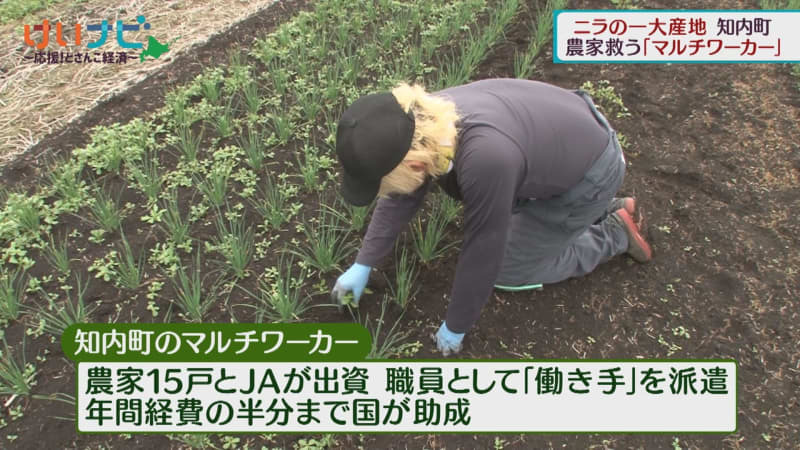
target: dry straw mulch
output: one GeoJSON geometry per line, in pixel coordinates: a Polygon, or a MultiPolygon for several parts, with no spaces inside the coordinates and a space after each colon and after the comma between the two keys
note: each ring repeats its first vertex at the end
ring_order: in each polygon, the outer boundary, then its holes
{"type": "MultiPolygon", "coordinates": [[[[170,63],[179,54],[239,21],[272,4],[275,0],[216,0],[212,1],[190,0],[166,1],[162,0],[126,1],[88,0],[82,3],[62,2],[17,21],[3,25],[0,29],[6,45],[1,47],[0,68],[0,165],[37,143],[45,135],[61,128],[95,106],[99,102],[131,86],[146,77],[148,73],[170,63]],[[163,43],[174,41],[168,52],[158,59],[149,59],[142,64],[138,59],[130,60],[125,64],[36,64],[25,56],[31,56],[38,50],[25,44],[23,37],[23,24],[31,25],[32,40],[41,41],[42,32],[33,32],[32,27],[46,19],[51,23],[50,42],[45,51],[71,53],[88,51],[86,44],[97,39],[100,32],[88,32],[85,27],[90,24],[98,24],[104,19],[113,24],[120,19],[126,24],[135,24],[137,15],[143,15],[151,26],[149,30],[142,28],[137,32],[125,32],[125,41],[147,43],[147,36],[151,35],[163,43]],[[62,22],[67,47],[60,47],[56,42],[56,22],[62,22]],[[81,23],[81,46],[75,46],[75,23],[81,23]]],[[[116,28],[109,32],[106,44],[94,51],[105,52],[119,52],[123,50],[116,41],[116,28]]]]}

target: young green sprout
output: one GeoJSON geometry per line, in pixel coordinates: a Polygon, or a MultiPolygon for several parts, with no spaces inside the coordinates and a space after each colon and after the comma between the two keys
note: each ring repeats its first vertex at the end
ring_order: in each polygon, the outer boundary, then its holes
{"type": "MultiPolygon", "coordinates": [[[[348,292],[341,297],[341,302],[338,306],[341,313],[343,306],[347,306],[355,308],[359,308],[360,300],[358,304],[354,302],[354,295],[352,292],[348,292]]],[[[365,288],[362,294],[362,299],[364,295],[368,295],[374,293],[370,288],[365,288]]]]}

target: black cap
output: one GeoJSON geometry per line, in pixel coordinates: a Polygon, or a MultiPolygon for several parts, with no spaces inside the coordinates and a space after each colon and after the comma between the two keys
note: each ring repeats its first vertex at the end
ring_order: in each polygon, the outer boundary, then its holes
{"type": "Polygon", "coordinates": [[[342,115],[338,124],[336,140],[336,152],[344,170],[341,191],[343,198],[350,203],[357,206],[365,206],[375,198],[379,190],[381,179],[401,163],[410,148],[415,126],[414,115],[410,112],[406,113],[391,93],[385,92],[363,96],[352,103],[342,115]]]}

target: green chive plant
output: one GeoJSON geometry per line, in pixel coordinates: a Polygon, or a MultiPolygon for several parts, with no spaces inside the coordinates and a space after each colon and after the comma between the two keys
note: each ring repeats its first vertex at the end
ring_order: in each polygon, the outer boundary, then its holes
{"type": "Polygon", "coordinates": [[[396,12],[398,13],[397,19],[394,23],[393,29],[394,33],[393,38],[398,39],[402,37],[407,36],[409,32],[413,25],[411,15],[413,12],[413,8],[404,8],[396,12]]]}
{"type": "Polygon", "coordinates": [[[194,264],[194,268],[185,268],[182,264],[178,263],[179,269],[170,278],[175,291],[175,301],[182,310],[182,315],[187,321],[200,323],[207,312],[213,304],[214,299],[219,286],[219,280],[215,282],[212,288],[208,291],[203,291],[203,279],[200,275],[201,267],[200,253],[199,249],[196,253],[194,264]]]}
{"type": "Polygon", "coordinates": [[[419,290],[415,285],[418,273],[414,262],[404,246],[398,255],[400,256],[395,258],[396,262],[395,273],[395,285],[391,288],[394,301],[401,307],[405,309],[408,304],[414,297],[419,290]]]}
{"type": "Polygon", "coordinates": [[[368,330],[371,335],[371,347],[366,359],[388,359],[402,354],[404,347],[403,342],[411,335],[411,330],[400,330],[400,325],[403,313],[396,319],[388,330],[384,329],[387,323],[386,312],[390,300],[387,295],[384,295],[381,304],[380,316],[373,322],[371,322],[368,313],[362,320],[359,309],[355,308],[348,308],[352,315],[355,309],[354,319],[368,330]]]}
{"type": "Polygon", "coordinates": [[[461,205],[459,201],[443,192],[438,192],[434,197],[434,201],[437,205],[446,223],[454,223],[461,213],[461,205]]]}
{"type": "Polygon", "coordinates": [[[235,128],[235,122],[233,114],[233,108],[232,104],[234,97],[230,96],[228,101],[214,117],[214,122],[217,132],[221,138],[226,138],[230,137],[234,134],[235,128]]]}
{"type": "Polygon", "coordinates": [[[212,166],[204,179],[195,181],[195,185],[205,196],[213,207],[220,208],[225,202],[228,184],[231,171],[230,165],[226,164],[212,166]]]}
{"type": "Polygon", "coordinates": [[[422,218],[418,216],[412,223],[411,235],[413,247],[420,261],[424,264],[426,264],[443,255],[457,243],[453,242],[442,245],[445,235],[445,231],[448,224],[442,210],[438,205],[434,204],[431,210],[428,218],[423,225],[422,218]]]}
{"type": "Polygon", "coordinates": [[[38,290],[48,303],[48,307],[32,311],[42,325],[44,331],[56,337],[60,337],[68,326],[79,323],[88,323],[90,317],[96,306],[87,306],[85,296],[90,283],[88,282],[84,285],[79,275],[75,275],[76,287],[75,291],[76,295],[75,299],[72,298],[71,289],[66,291],[66,300],[60,305],[55,303],[54,298],[57,298],[57,294],[53,293],[49,294],[41,288],[38,290]]]}
{"type": "Polygon", "coordinates": [[[446,57],[443,63],[443,70],[439,72],[438,77],[433,84],[438,88],[445,88],[467,82],[493,46],[498,42],[503,35],[506,28],[516,15],[520,5],[519,0],[504,0],[491,14],[488,23],[479,34],[470,31],[466,42],[462,45],[459,55],[451,54],[449,58],[446,57]]]}
{"type": "Polygon", "coordinates": [[[176,145],[180,151],[184,161],[193,162],[197,160],[204,131],[202,127],[199,133],[195,135],[191,128],[190,124],[186,123],[180,123],[178,127],[176,145]]]}
{"type": "Polygon", "coordinates": [[[105,168],[110,172],[119,175],[125,156],[122,143],[118,141],[115,141],[110,143],[105,149],[105,168]]]}
{"type": "Polygon", "coordinates": [[[306,269],[302,268],[297,276],[293,276],[292,270],[295,262],[291,258],[287,261],[282,255],[274,272],[275,276],[259,278],[258,294],[254,296],[258,301],[256,305],[256,323],[270,322],[287,323],[302,321],[301,315],[311,308],[309,296],[302,293],[302,284],[307,275],[306,269]]]}
{"type": "Polygon", "coordinates": [[[167,234],[169,238],[174,244],[179,245],[185,243],[189,238],[189,232],[190,224],[188,220],[181,215],[179,207],[178,194],[177,190],[171,190],[161,204],[165,211],[161,221],[162,228],[167,234]]]}
{"type": "Polygon", "coordinates": [[[348,21],[343,21],[338,23],[335,27],[335,34],[336,32],[335,38],[337,43],[341,44],[348,41],[351,32],[349,24],[350,25],[348,21]]]}
{"type": "Polygon", "coordinates": [[[0,353],[0,395],[9,396],[15,395],[26,396],[30,394],[32,389],[36,384],[36,370],[33,364],[27,362],[25,355],[25,346],[26,340],[23,335],[22,346],[19,356],[15,356],[9,347],[4,335],[2,338],[4,348],[0,353]]]}
{"type": "Polygon", "coordinates": [[[324,207],[315,219],[305,223],[303,230],[306,240],[297,246],[296,250],[292,250],[291,253],[301,258],[305,265],[316,269],[323,273],[336,269],[340,269],[340,263],[355,250],[349,240],[349,231],[341,228],[339,218],[324,207]]]}
{"type": "Polygon", "coordinates": [[[329,157],[324,155],[320,155],[316,147],[306,144],[303,149],[301,158],[300,153],[296,154],[297,167],[300,172],[304,187],[309,193],[324,188],[324,183],[320,183],[318,179],[318,175],[320,171],[330,168],[333,164],[333,160],[329,157]]]}
{"type": "Polygon", "coordinates": [[[58,243],[54,242],[51,235],[49,239],[49,244],[44,249],[44,257],[53,268],[63,275],[69,275],[70,271],[70,260],[68,252],[66,235],[62,241],[58,243]]]}
{"type": "Polygon", "coordinates": [[[247,267],[252,259],[255,249],[255,240],[253,228],[245,225],[245,221],[244,217],[238,217],[230,219],[218,214],[216,222],[217,234],[214,246],[223,256],[225,260],[225,264],[237,279],[244,279],[247,275],[247,267]]]}
{"type": "Polygon", "coordinates": [[[119,206],[119,196],[116,200],[106,193],[104,188],[97,188],[89,206],[90,210],[90,214],[94,222],[98,225],[105,231],[110,233],[119,228],[122,222],[123,216],[122,210],[119,206]]]}
{"type": "Polygon", "coordinates": [[[257,187],[257,195],[248,200],[252,206],[260,215],[266,228],[274,230],[279,230],[281,226],[291,218],[291,212],[289,204],[290,199],[297,193],[297,187],[286,182],[279,184],[267,173],[264,182],[257,187]]]}
{"type": "Polygon", "coordinates": [[[304,82],[302,85],[295,84],[295,87],[298,88],[298,102],[305,116],[305,120],[312,123],[316,122],[317,116],[321,109],[322,90],[315,84],[311,86],[307,86],[304,82]]]}
{"type": "Polygon", "coordinates": [[[351,204],[340,197],[337,197],[332,207],[324,204],[322,206],[337,217],[339,222],[349,224],[351,231],[360,232],[365,227],[367,217],[371,208],[374,203],[367,206],[359,207],[351,204]]]}
{"type": "Polygon", "coordinates": [[[272,86],[276,95],[280,97],[284,96],[288,92],[291,76],[288,70],[281,66],[279,62],[276,61],[271,64],[267,64],[270,69],[268,72],[271,76],[272,86]]]}
{"type": "Polygon", "coordinates": [[[310,75],[313,69],[313,65],[311,60],[309,56],[307,47],[300,47],[298,49],[300,53],[297,58],[296,65],[298,78],[302,80],[306,77],[310,75]]]}
{"type": "Polygon", "coordinates": [[[243,62],[243,56],[241,50],[236,48],[229,52],[229,63],[227,69],[227,74],[223,80],[223,92],[232,97],[246,86],[251,79],[249,67],[243,62]]]}
{"type": "Polygon", "coordinates": [[[134,256],[132,249],[122,230],[120,230],[121,236],[121,246],[115,254],[116,258],[116,266],[117,284],[122,287],[131,290],[135,290],[141,286],[143,280],[145,256],[143,248],[138,257],[134,256]]]}
{"type": "Polygon", "coordinates": [[[68,414],[65,416],[52,416],[53,418],[74,424],[76,420],[74,413],[76,410],[76,400],[74,396],[63,392],[55,392],[48,394],[34,394],[30,397],[37,400],[52,401],[57,401],[69,405],[69,410],[74,412],[72,414],[68,414]]]}
{"type": "Polygon", "coordinates": [[[362,72],[361,70],[363,65],[359,55],[358,56],[357,44],[354,43],[344,46],[343,52],[347,59],[342,61],[343,67],[342,74],[343,72],[343,82],[348,85],[355,85],[359,76],[362,72]]]}
{"type": "Polygon", "coordinates": [[[264,100],[262,99],[257,82],[251,79],[249,79],[244,85],[241,92],[244,99],[244,103],[248,114],[253,117],[257,117],[264,100]]]}
{"type": "Polygon", "coordinates": [[[188,99],[187,89],[179,88],[168,92],[165,97],[166,113],[168,121],[169,120],[176,125],[189,127],[194,122],[193,117],[190,111],[187,107],[188,99]]]}
{"type": "Polygon", "coordinates": [[[214,105],[218,104],[221,97],[220,83],[223,76],[220,68],[209,70],[200,76],[200,84],[204,98],[211,104],[214,105]]]}
{"type": "Polygon", "coordinates": [[[293,126],[290,118],[288,114],[274,114],[268,113],[267,116],[272,124],[273,130],[281,145],[286,145],[288,142],[293,132],[293,126]]]}
{"type": "Polygon", "coordinates": [[[0,322],[12,321],[18,319],[21,311],[21,307],[25,291],[24,272],[18,269],[14,273],[3,270],[0,274],[0,322]]]}
{"type": "Polygon", "coordinates": [[[527,79],[532,75],[535,68],[534,63],[535,59],[550,39],[553,22],[553,10],[562,9],[566,6],[566,0],[547,0],[545,6],[538,11],[529,35],[533,36],[525,52],[516,52],[514,60],[514,73],[516,78],[527,79]]]}
{"type": "Polygon", "coordinates": [[[328,35],[322,35],[317,37],[314,48],[308,48],[312,55],[312,60],[324,60],[326,57],[330,48],[330,43],[328,35]]]}
{"type": "Polygon", "coordinates": [[[145,150],[142,155],[142,158],[133,163],[129,168],[132,178],[140,190],[148,198],[148,204],[152,204],[156,202],[161,191],[164,179],[160,169],[158,155],[156,150],[145,150]]]}
{"type": "MultiPolygon", "coordinates": [[[[327,131],[327,135],[325,142],[327,149],[331,152],[335,151],[336,133],[337,133],[338,119],[341,115],[343,111],[337,107],[330,107],[323,110],[324,118],[324,124],[327,131]]],[[[339,83],[331,83],[330,86],[335,86],[337,98],[339,95],[339,83]]]]}
{"type": "Polygon", "coordinates": [[[247,164],[254,170],[261,170],[264,165],[266,154],[263,147],[264,137],[260,132],[249,126],[244,138],[240,137],[238,139],[239,146],[245,151],[246,159],[247,164]]]}
{"type": "MultiPolygon", "coordinates": [[[[341,68],[337,65],[327,67],[328,72],[325,78],[325,83],[323,84],[322,93],[323,99],[326,104],[333,104],[339,99],[341,88],[340,72],[341,68]]],[[[369,46],[370,49],[374,49],[377,47],[369,46]]],[[[372,60],[378,55],[373,55],[372,60]]],[[[333,122],[334,127],[337,122],[333,122]]]]}

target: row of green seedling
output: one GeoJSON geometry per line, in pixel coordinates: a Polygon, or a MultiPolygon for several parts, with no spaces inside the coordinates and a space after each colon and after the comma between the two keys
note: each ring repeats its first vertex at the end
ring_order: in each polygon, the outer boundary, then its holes
{"type": "Polygon", "coordinates": [[[527,48],[524,52],[515,52],[514,59],[514,77],[522,79],[526,79],[531,77],[535,68],[534,62],[546,44],[551,41],[553,21],[553,11],[562,9],[566,6],[567,0],[547,0],[545,6],[537,11],[534,19],[528,31],[531,39],[527,48]]]}
{"type": "Polygon", "coordinates": [[[438,89],[442,89],[468,82],[494,45],[496,45],[504,35],[505,30],[516,16],[520,7],[520,0],[504,0],[491,13],[488,24],[481,31],[471,32],[468,38],[460,47],[460,51],[452,53],[443,63],[440,70],[436,74],[432,84],[438,89]]]}

